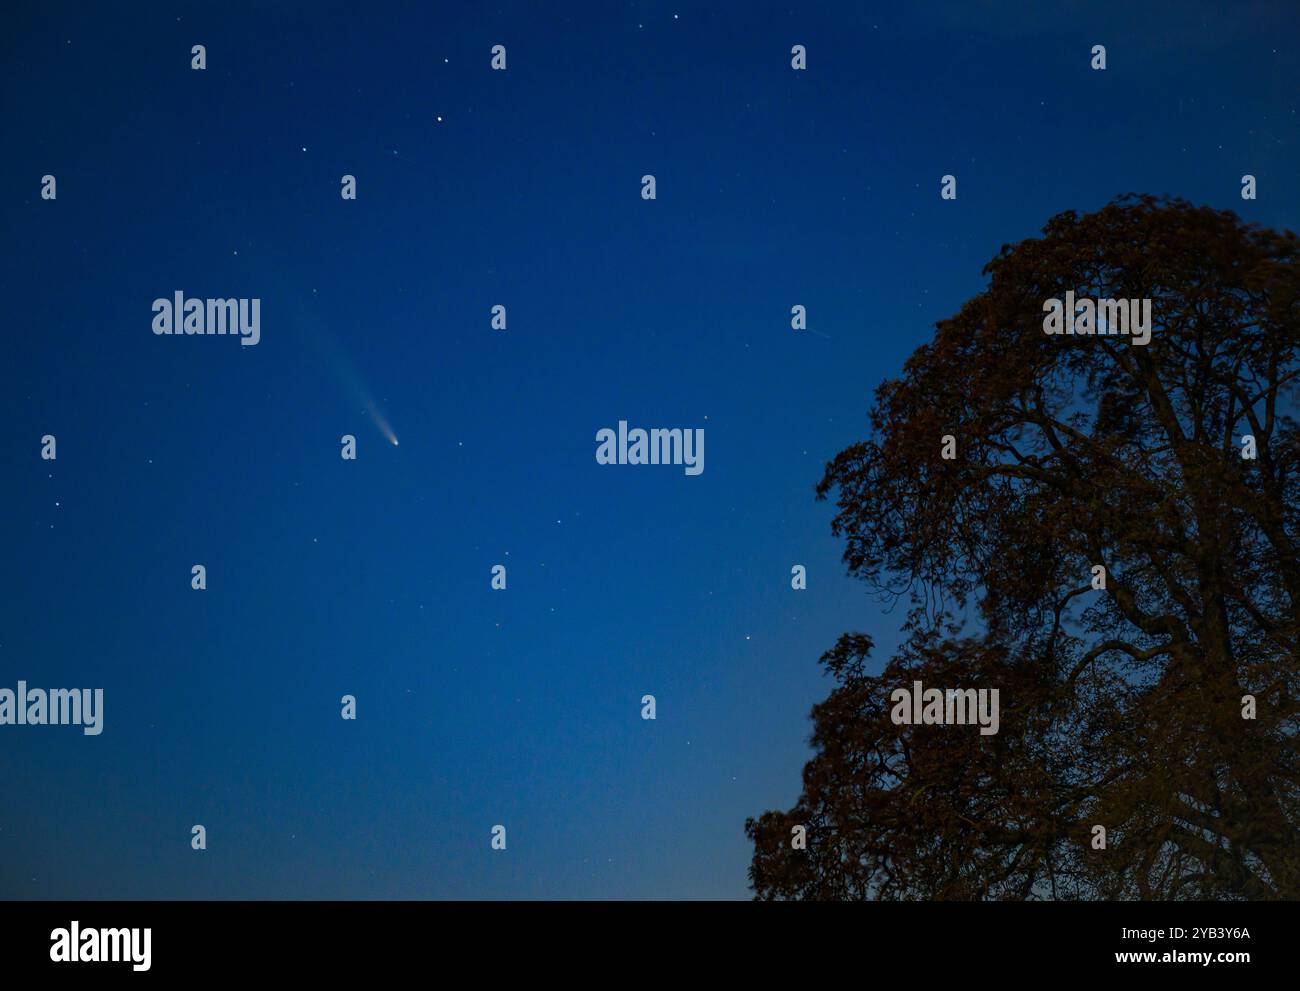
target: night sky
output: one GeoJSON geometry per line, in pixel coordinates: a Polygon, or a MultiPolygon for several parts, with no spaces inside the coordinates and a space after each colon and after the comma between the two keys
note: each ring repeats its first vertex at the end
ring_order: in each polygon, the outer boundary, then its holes
{"type": "Polygon", "coordinates": [[[1034,236],[1053,213],[1094,210],[1122,192],[1174,194],[1275,227],[1300,229],[1300,9],[1294,4],[922,4],[635,3],[7,5],[0,44],[3,404],[0,408],[0,687],[103,687],[104,730],[0,725],[0,898],[747,898],[745,818],[795,801],[814,704],[831,688],[816,661],[848,629],[872,634],[883,665],[904,618],[847,577],[814,486],[827,459],[865,434],[873,389],[983,284],[981,269],[1003,244],[1034,236]],[[642,427],[705,428],[705,471],[596,464],[595,433],[623,419],[642,427]],[[180,290],[191,296],[261,298],[261,340],[153,335],[151,302],[180,290]],[[793,305],[807,306],[809,332],[790,329],[793,305]],[[791,590],[792,565],[807,566],[808,590],[791,590]],[[1258,201],[1240,199],[1245,173],[1257,176],[1258,201]],[[958,199],[940,199],[942,175],[956,175],[958,199]],[[341,435],[357,437],[357,460],[340,458],[341,435]],[[44,434],[57,437],[57,461],[39,457],[44,434]],[[207,850],[191,850],[192,825],[207,827],[207,850]],[[190,69],[192,45],[206,45],[207,69],[190,69]],[[1106,45],[1107,69],[1090,69],[1092,45],[1106,45]],[[507,330],[489,327],[493,305],[507,306],[507,330]],[[494,564],[507,566],[507,590],[489,587],[494,564]],[[340,198],[342,175],[357,177],[357,200],[340,198]],[[190,588],[192,565],[207,567],[207,590],[190,588]],[[357,720],[340,718],[342,695],[357,697],[357,720]],[[790,68],[794,44],[807,46],[807,70],[790,68]],[[508,828],[507,850],[490,849],[495,824],[508,828]],[[507,46],[507,70],[490,69],[495,44],[507,46]],[[645,693],[657,697],[657,720],[640,718],[645,693]],[[57,177],[57,200],[41,199],[44,174],[57,177]],[[657,199],[641,198],[644,174],[656,176],[657,199]]]}

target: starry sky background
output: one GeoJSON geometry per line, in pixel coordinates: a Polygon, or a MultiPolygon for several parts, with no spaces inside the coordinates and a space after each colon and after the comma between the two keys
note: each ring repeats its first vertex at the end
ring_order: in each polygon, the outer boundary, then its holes
{"type": "Polygon", "coordinates": [[[628,4],[8,4],[0,37],[2,299],[0,686],[104,687],[105,731],[92,739],[76,728],[0,726],[0,896],[14,898],[747,898],[745,818],[797,798],[812,706],[830,689],[816,660],[847,629],[873,634],[883,664],[902,620],[845,577],[827,505],[812,499],[824,462],[865,433],[872,390],[983,284],[983,263],[1063,209],[1093,210],[1122,192],[1170,193],[1296,230],[1300,9],[1291,3],[707,4],[650,1],[628,4]],[[705,427],[705,472],[597,465],[594,432],[623,418],[643,427],[705,427]],[[261,297],[262,341],[153,336],[151,301],[180,289],[192,296],[261,297]],[[808,306],[810,334],[789,329],[793,304],[808,306]],[[1258,176],[1259,201],[1240,201],[1241,174],[1258,176]],[[401,446],[387,444],[367,410],[391,422],[401,446]],[[491,591],[489,569],[506,564],[509,590],[491,591]],[[340,200],[341,175],[358,177],[357,202],[340,200]],[[44,433],[57,435],[58,461],[38,458],[44,433]],[[957,175],[958,200],[939,199],[942,174],[957,175]],[[339,458],[342,434],[358,437],[358,461],[339,458]],[[488,328],[495,303],[508,306],[508,331],[488,328]],[[192,564],[208,567],[208,590],[190,590],[192,564]],[[789,588],[794,563],[808,567],[808,591],[789,588]],[[192,824],[207,826],[208,850],[190,850],[192,824]],[[794,43],[808,46],[808,70],[789,68],[794,43]],[[39,199],[44,173],[58,177],[58,200],[39,199]],[[1094,43],[1107,45],[1107,71],[1089,69],[1094,43]],[[658,200],[641,200],[640,176],[657,176],[658,200]],[[657,721],[640,719],[642,694],[658,697],[657,721]],[[358,697],[358,721],[339,718],[345,693],[358,697]],[[207,45],[207,70],[189,69],[194,43],[207,45]],[[488,67],[496,43],[507,45],[508,71],[488,67]],[[496,823],[508,827],[508,851],[489,849],[496,823]]]}

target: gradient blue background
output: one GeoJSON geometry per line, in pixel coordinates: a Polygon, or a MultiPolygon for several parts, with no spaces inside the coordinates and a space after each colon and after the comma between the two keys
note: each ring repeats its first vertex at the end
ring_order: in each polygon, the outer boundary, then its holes
{"type": "Polygon", "coordinates": [[[1173,193],[1279,227],[1300,227],[1296,4],[924,4],[301,4],[32,4],[6,8],[0,48],[2,291],[0,686],[104,687],[105,731],[0,726],[0,896],[11,898],[746,898],[744,818],[796,799],[812,706],[829,688],[816,660],[847,629],[871,632],[884,660],[901,621],[844,576],[827,506],[812,499],[825,460],[864,434],[872,390],[983,284],[981,268],[1002,244],[1034,235],[1054,212],[1095,209],[1120,192],[1173,193]],[[262,298],[262,343],[152,335],[150,303],[175,292],[262,298]],[[594,432],[622,418],[640,426],[705,427],[705,472],[596,465],[594,432]],[[364,411],[373,401],[401,439],[390,446],[364,411]],[[812,335],[789,329],[793,304],[807,305],[812,335]],[[1258,176],[1259,201],[1240,201],[1241,174],[1258,176]],[[358,436],[358,461],[339,459],[341,434],[358,436]],[[488,329],[493,304],[508,306],[509,330],[488,329]],[[790,70],[792,44],[808,46],[808,71],[790,70]],[[1093,43],[1108,46],[1107,71],[1088,68],[1093,43]],[[958,176],[958,200],[940,201],[942,174],[958,176]],[[58,461],[39,460],[44,433],[58,436],[58,461]],[[207,565],[209,590],[190,590],[192,564],[207,565]],[[358,177],[358,201],[339,199],[342,174],[358,177]],[[808,591],[790,590],[793,563],[808,566],[808,591]],[[639,718],[643,693],[658,696],[658,721],[639,718]],[[488,69],[495,43],[508,46],[508,71],[488,69]],[[510,569],[506,593],[488,587],[495,563],[510,569]],[[358,721],[340,720],[342,694],[358,697],[358,721]],[[190,850],[192,824],[208,827],[208,850],[190,850]],[[488,847],[495,823],[508,826],[508,851],[488,847]],[[58,200],[39,199],[44,173],[57,175],[58,200]],[[658,177],[658,200],[640,199],[642,174],[658,177]],[[194,43],[207,45],[207,71],[190,71],[194,43]]]}

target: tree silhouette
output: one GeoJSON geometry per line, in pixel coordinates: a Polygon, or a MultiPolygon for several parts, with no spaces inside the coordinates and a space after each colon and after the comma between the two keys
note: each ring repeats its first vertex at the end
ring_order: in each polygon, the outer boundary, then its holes
{"type": "Polygon", "coordinates": [[[1297,492],[1300,440],[1294,415],[1300,339],[1300,265],[1296,236],[1247,225],[1234,215],[1172,199],[1126,196],[1091,214],[1061,213],[1036,238],[1006,247],[985,267],[989,285],[908,359],[902,377],[879,386],[871,416],[872,439],[850,446],[829,463],[816,492],[837,499],[833,533],[845,537],[847,569],[881,593],[909,601],[904,644],[878,675],[869,674],[870,637],[847,633],[821,660],[836,687],[813,711],[813,750],[796,807],[746,822],[755,849],[749,877],[758,899],[1082,898],[1253,899],[1300,897],[1300,785],[1296,735],[1300,616],[1297,492]],[[999,688],[1001,730],[987,737],[970,725],[894,725],[888,693],[918,679],[927,686],[999,688]],[[1121,336],[1050,336],[1043,331],[1044,304],[1071,289],[1080,297],[1153,300],[1153,331],[1146,347],[1121,336]],[[807,827],[806,850],[791,848],[794,825],[807,827]],[[957,441],[957,458],[941,459],[941,437],[957,441]],[[1094,849],[1095,825],[1106,827],[1106,848],[1094,849]],[[1095,565],[1105,567],[1105,589],[1092,587],[1095,565]],[[1245,434],[1253,436],[1257,457],[1243,458],[1245,434]],[[1256,719],[1244,718],[1246,695],[1255,697],[1256,719]]]}

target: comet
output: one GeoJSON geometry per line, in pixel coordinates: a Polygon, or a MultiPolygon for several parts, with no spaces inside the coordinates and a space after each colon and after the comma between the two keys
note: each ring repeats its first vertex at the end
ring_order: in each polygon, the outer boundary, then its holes
{"type": "Polygon", "coordinates": [[[383,413],[377,409],[373,403],[367,403],[367,413],[369,417],[385,438],[394,446],[399,446],[399,441],[383,413]]]}
{"type": "MultiPolygon", "coordinates": [[[[362,414],[372,422],[382,436],[395,447],[399,445],[398,437],[364,379],[361,369],[351,357],[342,339],[319,318],[308,302],[310,298],[304,289],[294,294],[293,321],[307,346],[315,350],[333,372],[345,395],[360,407],[362,414]]],[[[283,267],[290,271],[293,267],[291,262],[285,262],[283,267]]]]}

